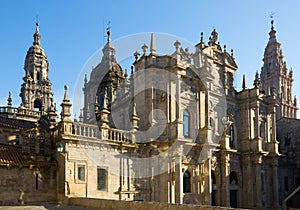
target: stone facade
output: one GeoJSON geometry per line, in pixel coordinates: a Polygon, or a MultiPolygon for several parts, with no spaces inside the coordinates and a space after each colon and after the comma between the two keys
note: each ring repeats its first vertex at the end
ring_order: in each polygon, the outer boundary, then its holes
{"type": "MultiPolygon", "coordinates": [[[[154,34],[151,35],[149,51],[147,44],[142,46],[143,53],[134,52],[135,59],[129,76],[116,61],[117,51],[111,43],[109,30],[101,62],[92,70],[89,79],[85,76],[83,89],[84,103],[79,119],[71,119],[70,111],[72,104],[68,96],[68,87],[66,86],[59,119],[52,99],[53,95],[48,77],[49,69],[46,55],[40,44],[40,36],[37,24],[33,45],[28,51],[25,62],[25,75],[21,90],[22,105],[17,108],[12,107],[12,100],[9,94],[7,106],[0,107],[0,134],[2,143],[11,144],[21,149],[18,153],[23,161],[10,160],[11,154],[6,154],[0,169],[5,174],[3,187],[8,188],[10,196],[0,195],[10,202],[26,202],[52,200],[67,202],[69,198],[96,198],[107,199],[205,205],[262,209],[278,209],[284,195],[281,191],[282,181],[279,177],[291,173],[291,169],[278,170],[279,153],[276,129],[281,141],[286,134],[278,132],[279,116],[295,117],[297,109],[296,99],[291,102],[292,80],[291,72],[280,77],[269,68],[279,65],[285,67],[272,23],[269,42],[267,46],[261,76],[257,72],[252,88],[247,88],[245,76],[242,90],[238,91],[233,86],[234,75],[238,68],[232,52],[228,53],[225,46],[219,44],[217,31],[213,30],[207,44],[202,34],[193,54],[183,48],[178,40],[174,43],[175,51],[168,55],[157,55],[154,34]],[[274,90],[283,84],[288,84],[289,95],[274,90]],[[21,183],[26,187],[20,191],[15,183],[21,183]],[[18,173],[24,174],[21,179],[15,180],[18,173]]],[[[288,148],[281,145],[280,149],[288,153],[288,148]]]]}

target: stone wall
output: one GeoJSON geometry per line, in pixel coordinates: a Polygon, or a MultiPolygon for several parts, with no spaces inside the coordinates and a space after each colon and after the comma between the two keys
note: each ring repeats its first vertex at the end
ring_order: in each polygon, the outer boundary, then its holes
{"type": "Polygon", "coordinates": [[[45,202],[52,202],[56,201],[56,181],[51,176],[52,174],[49,169],[41,168],[33,168],[9,166],[0,166],[0,205],[14,204],[18,203],[45,202]]]}
{"type": "Polygon", "coordinates": [[[219,210],[232,209],[234,208],[225,207],[209,206],[205,206],[186,204],[181,204],[183,205],[177,204],[162,203],[148,202],[132,201],[110,200],[97,199],[89,198],[70,198],[68,204],[71,205],[83,207],[94,210],[98,209],[121,210],[137,209],[140,210],[161,210],[165,209],[172,210],[219,210]]]}

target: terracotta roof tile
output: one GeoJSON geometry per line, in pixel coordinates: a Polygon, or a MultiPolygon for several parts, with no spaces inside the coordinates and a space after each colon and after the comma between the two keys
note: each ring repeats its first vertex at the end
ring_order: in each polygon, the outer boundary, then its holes
{"type": "Polygon", "coordinates": [[[0,164],[21,164],[25,162],[22,156],[22,150],[20,146],[9,145],[5,144],[0,144],[0,164]]]}

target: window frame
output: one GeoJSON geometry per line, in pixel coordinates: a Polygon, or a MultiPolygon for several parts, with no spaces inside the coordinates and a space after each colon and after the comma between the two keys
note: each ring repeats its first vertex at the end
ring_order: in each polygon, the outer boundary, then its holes
{"type": "Polygon", "coordinates": [[[86,183],[87,177],[86,179],[87,174],[87,170],[86,163],[82,162],[77,162],[79,163],[75,163],[75,174],[74,172],[75,178],[75,183],[86,183]],[[84,168],[83,175],[83,179],[79,177],[82,172],[79,171],[79,168],[84,168]]]}
{"type": "Polygon", "coordinates": [[[235,129],[232,123],[229,127],[229,134],[228,132],[229,136],[229,147],[234,149],[235,147],[235,129]]]}
{"type": "Polygon", "coordinates": [[[97,167],[97,191],[103,192],[107,192],[108,190],[108,167],[97,167]],[[100,183],[99,182],[99,171],[104,171],[105,177],[104,175],[105,183],[105,187],[101,188],[99,188],[100,183]]]}
{"type": "Polygon", "coordinates": [[[183,136],[186,137],[190,137],[190,123],[191,125],[190,120],[191,122],[190,118],[190,114],[187,109],[184,109],[182,113],[183,117],[183,136]]]}
{"type": "Polygon", "coordinates": [[[190,193],[192,192],[191,185],[191,173],[187,170],[185,170],[183,174],[183,193],[190,193]],[[188,176],[185,176],[185,174],[188,174],[188,176]]]}

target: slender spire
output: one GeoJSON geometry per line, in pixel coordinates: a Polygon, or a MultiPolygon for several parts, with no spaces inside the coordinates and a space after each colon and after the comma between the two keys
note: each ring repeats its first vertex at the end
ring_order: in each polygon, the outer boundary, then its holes
{"type": "Polygon", "coordinates": [[[154,33],[151,33],[151,37],[150,48],[150,53],[154,55],[156,54],[156,48],[154,36],[154,33]]]}
{"type": "Polygon", "coordinates": [[[61,104],[62,109],[61,110],[61,120],[63,121],[67,121],[71,120],[68,118],[71,116],[70,109],[72,105],[70,102],[69,98],[68,97],[68,86],[66,85],[64,86],[65,92],[63,102],[61,104]]]}
{"type": "Polygon", "coordinates": [[[66,84],[64,87],[65,90],[64,97],[63,101],[66,102],[64,101],[68,102],[69,101],[68,96],[68,87],[66,84]]]}
{"type": "Polygon", "coordinates": [[[33,45],[39,45],[40,47],[40,37],[41,37],[39,33],[39,24],[40,23],[36,22],[36,30],[34,36],[33,34],[34,40],[33,45]]]}
{"type": "Polygon", "coordinates": [[[246,77],[244,73],[243,78],[243,80],[242,87],[244,91],[247,87],[246,86],[246,77]]]}

